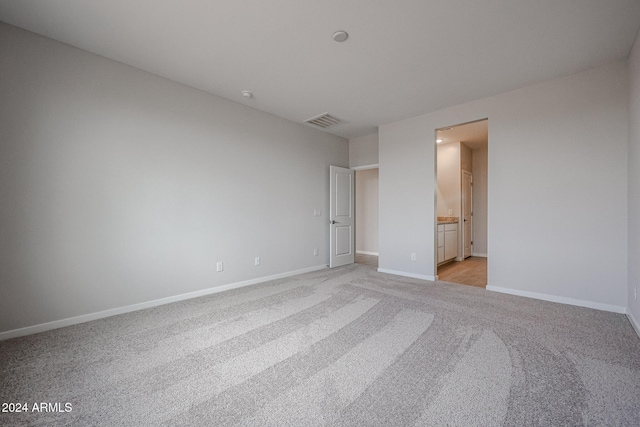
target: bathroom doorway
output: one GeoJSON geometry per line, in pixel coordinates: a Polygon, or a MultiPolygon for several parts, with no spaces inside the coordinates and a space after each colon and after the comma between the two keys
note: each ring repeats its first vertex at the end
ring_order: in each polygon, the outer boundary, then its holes
{"type": "Polygon", "coordinates": [[[436,130],[436,252],[435,259],[437,280],[486,288],[488,282],[487,271],[487,225],[488,145],[488,119],[450,126],[436,130]]]}

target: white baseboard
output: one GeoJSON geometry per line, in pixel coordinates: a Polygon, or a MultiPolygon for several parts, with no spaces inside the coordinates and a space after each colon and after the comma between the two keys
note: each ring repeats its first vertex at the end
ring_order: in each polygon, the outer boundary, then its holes
{"type": "Polygon", "coordinates": [[[611,312],[623,314],[628,313],[625,307],[618,306],[571,298],[533,292],[517,290],[487,285],[486,289],[490,291],[526,297],[553,302],[601,310],[611,312]]]}
{"type": "Polygon", "coordinates": [[[379,253],[377,252],[364,251],[356,250],[356,254],[371,255],[375,256],[379,256],[379,253]]]}
{"type": "Polygon", "coordinates": [[[489,256],[485,253],[472,253],[472,256],[477,257],[482,257],[486,258],[489,256]]]}
{"type": "Polygon", "coordinates": [[[322,265],[249,280],[215,287],[202,290],[135,304],[102,311],[49,322],[7,331],[0,333],[0,341],[60,328],[126,313],[154,307],[180,301],[194,298],[269,281],[320,270],[327,268],[327,265],[322,265]]]}
{"type": "Polygon", "coordinates": [[[430,276],[411,273],[399,271],[378,268],[377,271],[383,273],[413,278],[431,281],[435,281],[436,280],[435,276],[430,276]]]}
{"type": "Polygon", "coordinates": [[[633,315],[630,310],[627,310],[627,316],[630,322],[639,338],[640,338],[640,323],[633,315]]]}

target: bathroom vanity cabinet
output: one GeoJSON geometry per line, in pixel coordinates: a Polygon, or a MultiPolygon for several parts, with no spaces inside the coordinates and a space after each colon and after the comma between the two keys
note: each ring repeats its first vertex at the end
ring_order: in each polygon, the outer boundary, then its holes
{"type": "Polygon", "coordinates": [[[438,264],[446,262],[457,257],[458,249],[458,224],[456,223],[437,224],[437,238],[438,264]]]}

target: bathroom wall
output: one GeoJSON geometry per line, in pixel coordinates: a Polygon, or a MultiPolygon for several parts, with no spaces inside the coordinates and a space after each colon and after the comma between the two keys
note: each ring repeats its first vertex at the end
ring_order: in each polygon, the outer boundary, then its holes
{"type": "Polygon", "coordinates": [[[465,170],[473,173],[472,154],[472,150],[462,142],[452,142],[454,143],[441,144],[437,146],[437,216],[455,216],[459,217],[461,214],[461,170],[465,170]]]}
{"type": "Polygon", "coordinates": [[[460,216],[460,187],[461,183],[460,168],[460,142],[444,144],[438,145],[437,150],[437,216],[460,216]]]}
{"type": "Polygon", "coordinates": [[[460,144],[460,169],[465,170],[469,172],[473,172],[472,157],[472,150],[462,142],[460,144]]]}

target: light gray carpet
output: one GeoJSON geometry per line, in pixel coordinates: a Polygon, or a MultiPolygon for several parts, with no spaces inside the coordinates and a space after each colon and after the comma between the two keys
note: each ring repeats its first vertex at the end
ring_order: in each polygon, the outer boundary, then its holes
{"type": "Polygon", "coordinates": [[[71,412],[0,413],[0,425],[209,426],[319,425],[398,426],[530,426],[636,426],[640,425],[640,341],[624,315],[499,294],[468,286],[412,280],[378,273],[370,266],[355,265],[298,276],[29,336],[0,343],[0,402],[26,402],[30,409],[35,402],[71,403],[71,412]]]}

